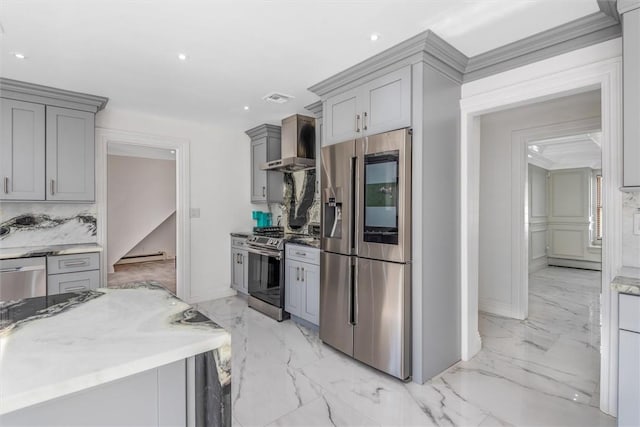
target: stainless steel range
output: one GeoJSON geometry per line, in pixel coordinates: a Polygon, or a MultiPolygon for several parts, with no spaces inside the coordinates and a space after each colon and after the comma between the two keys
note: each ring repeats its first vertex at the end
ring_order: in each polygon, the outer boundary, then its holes
{"type": "Polygon", "coordinates": [[[249,294],[248,305],[268,316],[280,321],[289,318],[289,314],[284,311],[285,291],[285,264],[284,249],[285,237],[282,229],[278,227],[269,227],[271,228],[254,230],[254,234],[248,238],[248,290],[249,294]]]}

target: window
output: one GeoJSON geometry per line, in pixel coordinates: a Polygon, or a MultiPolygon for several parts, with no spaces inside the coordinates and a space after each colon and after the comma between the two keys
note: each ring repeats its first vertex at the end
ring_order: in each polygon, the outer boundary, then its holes
{"type": "Polygon", "coordinates": [[[602,175],[596,175],[595,201],[595,240],[601,240],[603,235],[602,214],[602,181],[603,179],[602,175]]]}

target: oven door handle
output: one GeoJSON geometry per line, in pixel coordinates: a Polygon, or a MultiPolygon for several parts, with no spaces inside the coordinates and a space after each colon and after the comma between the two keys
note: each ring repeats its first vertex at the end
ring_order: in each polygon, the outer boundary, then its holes
{"type": "Polygon", "coordinates": [[[277,260],[281,260],[281,253],[277,251],[270,251],[259,249],[251,246],[247,248],[248,252],[256,254],[275,258],[277,260]]]}

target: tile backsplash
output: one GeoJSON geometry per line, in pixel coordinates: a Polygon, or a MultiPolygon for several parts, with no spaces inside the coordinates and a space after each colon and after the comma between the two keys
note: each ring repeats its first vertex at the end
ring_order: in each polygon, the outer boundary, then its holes
{"type": "Polygon", "coordinates": [[[3,202],[0,206],[0,248],[6,248],[69,244],[95,243],[97,239],[96,232],[96,204],[75,204],[24,202],[3,202]]]}
{"type": "Polygon", "coordinates": [[[285,173],[284,177],[283,200],[282,204],[270,204],[269,209],[273,217],[273,225],[277,225],[278,219],[280,217],[280,223],[284,228],[286,233],[307,233],[307,228],[310,223],[320,223],[320,201],[316,196],[315,192],[316,170],[308,170],[289,173],[285,173]]]}
{"type": "Polygon", "coordinates": [[[640,235],[633,235],[633,215],[640,212],[640,193],[636,192],[631,192],[629,193],[623,193],[623,266],[630,267],[640,268],[640,235]]]}

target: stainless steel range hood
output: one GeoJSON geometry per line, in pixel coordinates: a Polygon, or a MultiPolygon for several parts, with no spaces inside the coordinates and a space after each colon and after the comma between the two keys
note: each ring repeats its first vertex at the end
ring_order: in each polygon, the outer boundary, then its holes
{"type": "Polygon", "coordinates": [[[282,122],[281,135],[281,159],[268,162],[261,165],[261,169],[266,170],[279,170],[285,172],[293,172],[315,168],[316,163],[315,154],[315,119],[311,117],[299,115],[294,115],[286,118],[282,122]]]}

